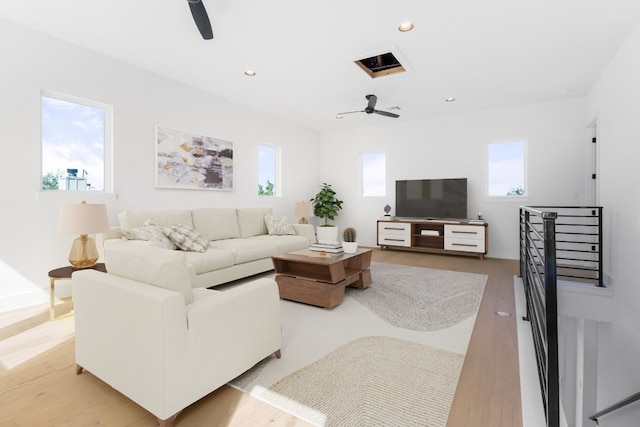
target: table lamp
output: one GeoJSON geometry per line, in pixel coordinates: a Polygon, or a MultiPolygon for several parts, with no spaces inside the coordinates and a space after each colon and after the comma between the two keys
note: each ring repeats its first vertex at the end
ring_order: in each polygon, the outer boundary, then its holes
{"type": "Polygon", "coordinates": [[[311,217],[314,216],[313,207],[311,202],[299,202],[295,204],[294,211],[294,216],[300,218],[299,221],[300,224],[308,224],[307,217],[311,217]]]}
{"type": "Polygon", "coordinates": [[[99,256],[94,240],[87,234],[101,233],[109,230],[109,226],[106,207],[106,204],[88,204],[84,201],[80,204],[65,204],[60,207],[57,230],[57,234],[80,234],[74,241],[69,256],[69,261],[73,267],[80,269],[94,267],[99,256]]]}

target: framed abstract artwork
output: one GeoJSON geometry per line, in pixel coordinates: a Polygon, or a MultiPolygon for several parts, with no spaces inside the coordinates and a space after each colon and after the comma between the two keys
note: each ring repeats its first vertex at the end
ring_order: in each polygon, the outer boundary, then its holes
{"type": "Polygon", "coordinates": [[[160,126],[156,126],[156,187],[161,188],[224,190],[233,190],[233,143],[229,141],[160,126]]]}

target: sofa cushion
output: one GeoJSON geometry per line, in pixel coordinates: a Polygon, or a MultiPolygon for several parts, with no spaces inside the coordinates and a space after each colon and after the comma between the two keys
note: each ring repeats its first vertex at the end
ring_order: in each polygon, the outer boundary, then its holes
{"type": "Polygon", "coordinates": [[[204,252],[185,252],[187,263],[193,267],[196,274],[201,274],[233,266],[235,261],[234,256],[232,252],[210,247],[204,252]]]}
{"type": "Polygon", "coordinates": [[[186,251],[205,252],[209,247],[209,243],[205,238],[192,228],[181,224],[177,224],[172,226],[163,228],[163,230],[167,237],[179,248],[186,251]]]}
{"type": "Polygon", "coordinates": [[[192,216],[194,227],[205,239],[209,241],[236,238],[240,238],[240,230],[238,224],[238,219],[236,209],[232,208],[205,208],[201,209],[193,209],[192,216]]]}
{"type": "Polygon", "coordinates": [[[271,215],[265,215],[264,219],[269,235],[294,235],[296,234],[294,230],[288,221],[287,217],[271,215]]]}
{"type": "Polygon", "coordinates": [[[292,235],[275,236],[271,235],[263,235],[259,236],[255,236],[248,239],[249,240],[254,240],[262,244],[275,245],[278,249],[278,253],[281,254],[294,251],[308,249],[310,244],[308,238],[304,236],[292,235]]]}
{"type": "Polygon", "coordinates": [[[193,301],[192,286],[192,273],[187,264],[187,260],[184,253],[161,248],[151,247],[141,248],[137,246],[121,245],[105,248],[105,266],[109,274],[127,278],[177,292],[182,294],[187,305],[193,301]]]}
{"type": "Polygon", "coordinates": [[[193,228],[193,222],[190,210],[141,210],[139,211],[122,211],[118,216],[120,224],[120,228],[123,230],[130,230],[134,228],[142,226],[147,220],[150,220],[161,226],[171,226],[177,224],[183,224],[189,227],[193,228]]]}
{"type": "Polygon", "coordinates": [[[135,240],[152,241],[158,243],[158,247],[163,247],[169,249],[177,249],[177,246],[164,234],[162,227],[149,219],[141,226],[129,230],[123,229],[121,232],[124,237],[129,240],[135,240]]]}
{"type": "Polygon", "coordinates": [[[252,239],[226,239],[228,240],[223,240],[211,242],[210,244],[213,248],[225,250],[233,254],[234,258],[234,264],[239,264],[271,257],[278,254],[278,247],[274,244],[264,241],[252,239]]]}
{"type": "Polygon", "coordinates": [[[268,233],[264,219],[265,215],[272,215],[272,208],[239,208],[237,211],[238,222],[240,231],[240,237],[245,238],[259,235],[268,234],[268,233]]]}

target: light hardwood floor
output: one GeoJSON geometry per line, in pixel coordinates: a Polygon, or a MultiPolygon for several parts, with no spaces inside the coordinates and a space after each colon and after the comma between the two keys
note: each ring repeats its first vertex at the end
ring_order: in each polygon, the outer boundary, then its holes
{"type": "MultiPolygon", "coordinates": [[[[522,423],[517,343],[515,316],[501,317],[496,315],[497,310],[515,314],[513,276],[518,273],[518,261],[487,258],[481,262],[478,258],[374,249],[373,261],[485,274],[489,277],[476,322],[452,407],[447,427],[521,427],[522,423]]],[[[9,427],[20,426],[82,426],[93,425],[116,426],[153,426],[157,424],[153,416],[87,372],[80,375],[74,375],[73,339],[9,371],[0,368],[0,425],[9,427]]],[[[304,422],[228,386],[224,386],[183,411],[175,423],[175,427],[214,426],[307,426],[304,422]]],[[[0,338],[25,328],[24,323],[0,329],[0,338]]]]}

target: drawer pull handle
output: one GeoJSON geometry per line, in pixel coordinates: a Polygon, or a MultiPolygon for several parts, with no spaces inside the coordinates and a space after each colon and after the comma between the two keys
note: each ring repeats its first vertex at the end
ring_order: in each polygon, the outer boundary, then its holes
{"type": "Polygon", "coordinates": [[[404,231],[405,229],[406,228],[398,227],[384,227],[384,230],[399,230],[404,231]]]}
{"type": "Polygon", "coordinates": [[[385,241],[389,241],[404,242],[404,239],[398,239],[384,238],[385,241]]]}
{"type": "Polygon", "coordinates": [[[452,234],[472,234],[477,235],[478,233],[479,232],[471,231],[461,231],[451,230],[452,234]]]}
{"type": "Polygon", "coordinates": [[[478,245],[476,244],[466,244],[456,243],[452,243],[452,246],[456,246],[473,247],[478,247],[478,245]]]}

